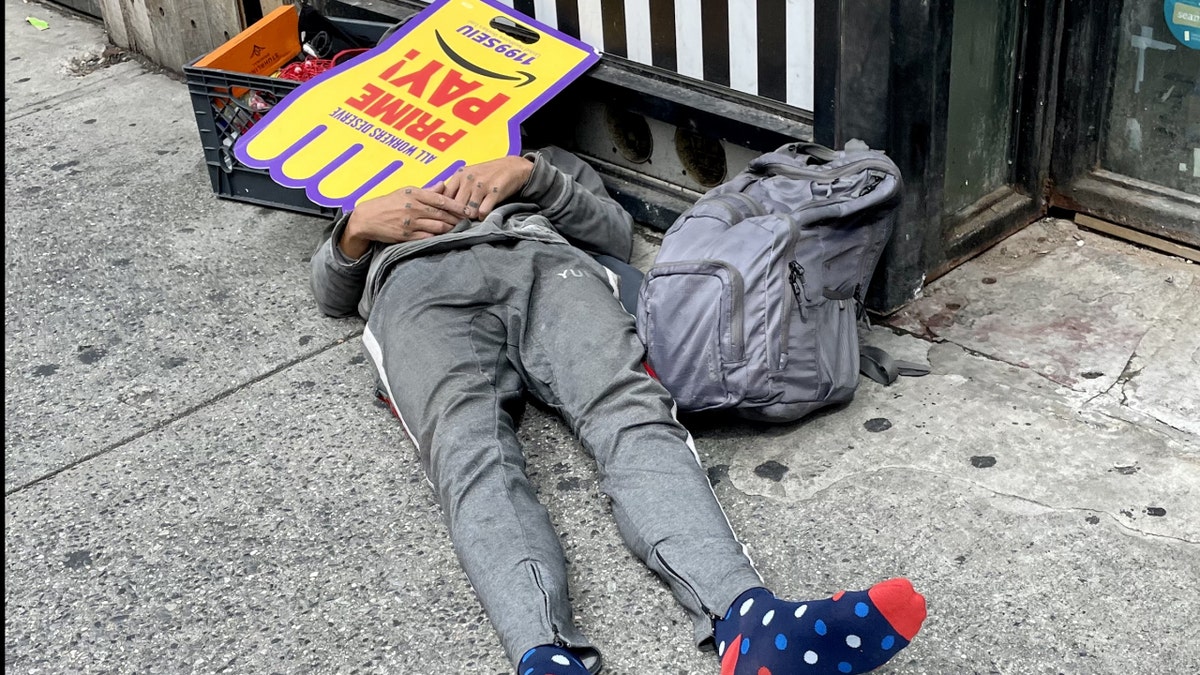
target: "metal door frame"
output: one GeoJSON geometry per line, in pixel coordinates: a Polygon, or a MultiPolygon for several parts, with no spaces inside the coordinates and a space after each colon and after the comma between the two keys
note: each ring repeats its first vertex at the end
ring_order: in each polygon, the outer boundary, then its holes
{"type": "Polygon", "coordinates": [[[1116,54],[1122,37],[1120,23],[1110,19],[1121,14],[1122,0],[1065,0],[1062,63],[1058,85],[1060,99],[1050,177],[1052,181],[1051,204],[1113,222],[1168,240],[1200,248],[1200,235],[1185,232],[1189,224],[1193,230],[1200,213],[1200,197],[1184,193],[1102,169],[1100,165],[1104,140],[1107,136],[1112,90],[1116,72],[1116,54]],[[1078,77],[1079,72],[1093,72],[1093,77],[1078,77]]]}

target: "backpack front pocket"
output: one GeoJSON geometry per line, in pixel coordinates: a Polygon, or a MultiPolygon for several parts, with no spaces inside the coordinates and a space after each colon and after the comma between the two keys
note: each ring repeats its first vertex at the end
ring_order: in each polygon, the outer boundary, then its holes
{"type": "Polygon", "coordinates": [[[741,380],[745,358],[743,327],[743,281],[739,272],[730,265],[718,261],[701,260],[664,263],[651,268],[643,285],[638,310],[638,332],[647,349],[649,364],[683,411],[694,411],[725,407],[736,403],[743,398],[744,384],[741,380]]]}

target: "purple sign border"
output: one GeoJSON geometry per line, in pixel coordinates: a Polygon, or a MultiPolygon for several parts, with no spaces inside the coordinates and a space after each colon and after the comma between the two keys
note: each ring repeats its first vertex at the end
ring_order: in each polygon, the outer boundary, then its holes
{"type": "MultiPolygon", "coordinates": [[[[357,143],[312,177],[301,180],[292,179],[283,174],[282,165],[299,149],[315,138],[327,128],[323,125],[317,127],[286,151],[270,160],[259,161],[246,154],[244,149],[270,122],[283,113],[296,98],[309,89],[353,66],[362,58],[372,58],[372,52],[388,50],[434,13],[454,0],[434,0],[427,7],[411,17],[400,29],[370,51],[302,83],[285,98],[282,105],[277,105],[240,137],[234,146],[234,157],[245,166],[257,169],[267,169],[274,181],[287,188],[304,188],[307,198],[321,206],[351,210],[358,199],[391,173],[386,171],[368,184],[369,188],[357,190],[349,196],[339,199],[328,198],[317,190],[320,181],[337,167],[358,152],[363,146],[357,143]]],[[[599,60],[600,56],[594,47],[493,0],[473,0],[535,28],[542,33],[551,35],[588,53],[579,64],[509,120],[509,147],[506,154],[513,155],[520,151],[520,124],[599,60]]],[[[466,163],[459,159],[427,183],[427,187],[447,178],[466,163]]]]}

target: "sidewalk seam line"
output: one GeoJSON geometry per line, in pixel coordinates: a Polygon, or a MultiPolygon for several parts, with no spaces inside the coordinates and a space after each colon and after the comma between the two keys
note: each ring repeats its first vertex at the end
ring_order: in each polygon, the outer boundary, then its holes
{"type": "Polygon", "coordinates": [[[54,470],[37,477],[4,493],[6,498],[29,488],[141,438],[145,437],[271,377],[346,343],[362,334],[362,328],[345,336],[337,338],[315,350],[285,362],[264,373],[260,374],[221,392],[209,399],[193,405],[180,412],[108,445],[54,470]]]}

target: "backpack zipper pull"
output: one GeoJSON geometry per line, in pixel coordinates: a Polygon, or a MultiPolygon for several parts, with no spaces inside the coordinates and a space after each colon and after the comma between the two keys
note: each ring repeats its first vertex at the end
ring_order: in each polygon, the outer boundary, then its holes
{"type": "Polygon", "coordinates": [[[806,295],[804,285],[805,270],[797,261],[792,261],[788,263],[789,272],[788,279],[792,291],[796,298],[801,318],[807,320],[806,307],[806,295]]]}

